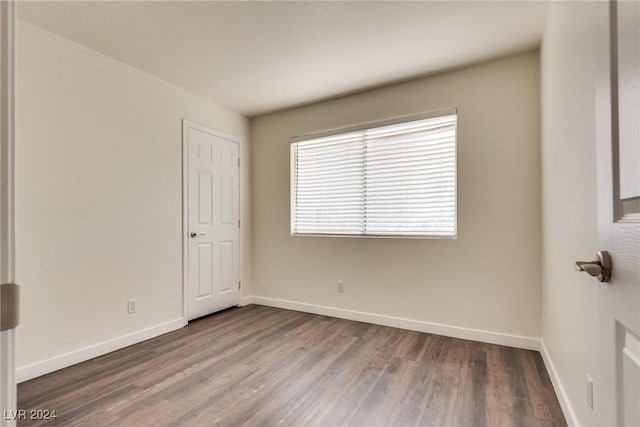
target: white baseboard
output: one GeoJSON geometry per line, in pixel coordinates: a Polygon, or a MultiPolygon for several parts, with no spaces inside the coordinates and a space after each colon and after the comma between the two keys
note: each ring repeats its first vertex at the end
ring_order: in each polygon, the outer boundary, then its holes
{"type": "Polygon", "coordinates": [[[545,365],[548,372],[556,394],[566,420],[569,426],[579,426],[577,417],[555,368],[543,340],[540,340],[540,352],[545,365]]]}
{"type": "Polygon", "coordinates": [[[363,322],[434,334],[513,347],[539,351],[539,338],[519,336],[487,331],[427,322],[376,314],[292,301],[265,297],[253,296],[250,301],[255,304],[287,309],[363,322]]]}
{"type": "Polygon", "coordinates": [[[242,298],[240,303],[239,306],[245,306],[254,303],[254,297],[252,296],[247,296],[242,298]]]}
{"type": "Polygon", "coordinates": [[[61,369],[111,352],[146,340],[184,327],[187,323],[184,318],[179,318],[174,320],[99,343],[26,366],[20,367],[16,370],[16,381],[20,383],[61,369]]]}

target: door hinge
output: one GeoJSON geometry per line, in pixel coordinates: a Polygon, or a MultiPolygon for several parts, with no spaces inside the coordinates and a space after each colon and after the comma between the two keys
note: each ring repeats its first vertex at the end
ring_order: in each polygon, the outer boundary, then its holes
{"type": "Polygon", "coordinates": [[[238,220],[238,228],[240,228],[240,220],[238,220]]]}
{"type": "Polygon", "coordinates": [[[238,158],[237,161],[238,167],[240,167],[240,158],[238,158]]]}
{"type": "Polygon", "coordinates": [[[241,289],[241,281],[238,281],[238,289],[241,289]]]}

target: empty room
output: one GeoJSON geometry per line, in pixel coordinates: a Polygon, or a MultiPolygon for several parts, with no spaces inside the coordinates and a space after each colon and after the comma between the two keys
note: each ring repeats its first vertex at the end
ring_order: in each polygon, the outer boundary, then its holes
{"type": "Polygon", "coordinates": [[[0,1],[0,291],[0,426],[640,426],[640,2],[636,1],[0,1]]]}

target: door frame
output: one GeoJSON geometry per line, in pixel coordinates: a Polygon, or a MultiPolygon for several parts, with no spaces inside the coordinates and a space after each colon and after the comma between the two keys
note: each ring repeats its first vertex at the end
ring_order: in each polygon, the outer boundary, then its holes
{"type": "MultiPolygon", "coordinates": [[[[244,239],[243,206],[242,200],[243,192],[243,183],[242,176],[244,167],[241,154],[243,145],[242,138],[222,132],[193,122],[186,119],[182,119],[182,251],[183,255],[182,260],[182,296],[183,300],[182,315],[186,323],[188,321],[189,297],[188,269],[189,231],[188,181],[189,177],[189,162],[187,133],[188,129],[195,129],[226,140],[238,144],[238,157],[239,161],[238,176],[238,203],[240,223],[239,231],[238,252],[238,276],[241,283],[243,282],[243,237],[244,239]]],[[[239,290],[237,305],[240,305],[243,297],[243,290],[242,286],[239,290]]]]}
{"type": "Polygon", "coordinates": [[[13,310],[9,314],[5,313],[1,322],[6,330],[0,332],[0,412],[0,426],[16,426],[15,412],[17,405],[17,396],[15,358],[15,329],[19,320],[19,300],[15,267],[15,86],[16,64],[15,60],[16,42],[16,5],[14,0],[7,0],[0,5],[0,44],[2,49],[0,64],[1,105],[0,166],[1,183],[0,196],[0,274],[0,285],[13,310]],[[10,411],[15,415],[6,414],[10,411]]]}

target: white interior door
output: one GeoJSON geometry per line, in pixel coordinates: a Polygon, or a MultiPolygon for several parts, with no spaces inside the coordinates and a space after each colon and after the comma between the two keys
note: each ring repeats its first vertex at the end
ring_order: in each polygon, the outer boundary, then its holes
{"type": "Polygon", "coordinates": [[[14,81],[15,23],[15,5],[13,1],[2,1],[0,5],[0,111],[0,284],[0,358],[0,426],[14,426],[17,417],[16,408],[15,357],[15,329],[18,311],[17,288],[15,284],[15,250],[14,193],[15,189],[14,160],[14,97],[15,85],[14,81]]]}
{"type": "Polygon", "coordinates": [[[184,142],[186,151],[186,192],[187,196],[185,217],[187,222],[186,233],[187,268],[186,311],[189,320],[226,308],[236,305],[240,302],[239,252],[239,143],[212,130],[186,122],[183,125],[184,142]]]}
{"type": "Polygon", "coordinates": [[[596,59],[601,66],[597,95],[598,210],[599,240],[600,248],[610,251],[613,266],[611,280],[600,285],[600,302],[602,383],[599,400],[603,403],[603,425],[620,426],[640,426],[640,2],[621,1],[601,4],[602,10],[598,30],[601,56],[596,59]]]}

